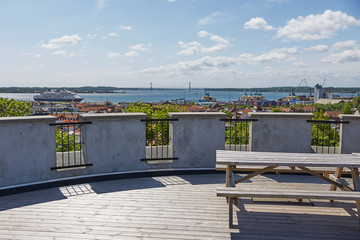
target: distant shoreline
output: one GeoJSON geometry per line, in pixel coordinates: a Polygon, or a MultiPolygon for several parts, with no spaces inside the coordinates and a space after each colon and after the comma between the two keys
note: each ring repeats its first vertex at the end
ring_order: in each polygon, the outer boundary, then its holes
{"type": "MultiPolygon", "coordinates": [[[[310,87],[292,87],[288,86],[280,87],[253,88],[190,88],[192,89],[184,88],[134,88],[129,88],[107,87],[102,86],[94,87],[87,86],[83,87],[57,87],[53,88],[43,87],[0,87],[0,93],[41,93],[48,89],[52,89],[58,91],[61,89],[66,89],[78,93],[117,93],[117,91],[136,90],[181,90],[204,91],[217,91],[240,92],[292,92],[290,91],[299,92],[308,92],[314,88],[310,87]]],[[[328,92],[339,93],[353,93],[360,92],[360,87],[324,87],[328,92]]]]}

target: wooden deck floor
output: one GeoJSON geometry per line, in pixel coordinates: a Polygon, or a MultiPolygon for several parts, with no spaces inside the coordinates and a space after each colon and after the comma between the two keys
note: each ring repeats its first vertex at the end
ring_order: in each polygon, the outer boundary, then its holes
{"type": "MultiPolygon", "coordinates": [[[[236,229],[228,229],[228,208],[225,198],[216,197],[216,188],[224,185],[225,174],[201,174],[132,179],[98,182],[36,191],[0,197],[0,239],[208,239],[333,239],[360,239],[360,228],[355,211],[355,202],[337,202],[319,201],[299,203],[293,203],[257,201],[253,204],[250,199],[240,199],[234,215],[236,229]]],[[[301,175],[297,176],[267,174],[260,176],[245,184],[259,184],[263,185],[275,183],[282,187],[328,188],[328,185],[313,177],[301,175]]]]}

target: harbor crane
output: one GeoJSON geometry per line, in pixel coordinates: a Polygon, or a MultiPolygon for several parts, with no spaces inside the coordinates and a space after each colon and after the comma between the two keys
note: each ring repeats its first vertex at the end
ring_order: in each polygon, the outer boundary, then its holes
{"type": "MultiPolygon", "coordinates": [[[[302,79],[298,87],[300,87],[303,82],[304,82],[306,87],[308,88],[309,87],[305,78],[303,79],[302,79]]],[[[309,97],[313,96],[312,95],[312,90],[310,87],[309,92],[309,97]]]]}
{"type": "Polygon", "coordinates": [[[322,84],[322,86],[324,86],[326,79],[325,77],[322,84]]]}
{"type": "Polygon", "coordinates": [[[306,78],[302,79],[299,85],[299,88],[304,81],[305,84],[307,88],[308,86],[306,79],[304,79],[306,78]]]}

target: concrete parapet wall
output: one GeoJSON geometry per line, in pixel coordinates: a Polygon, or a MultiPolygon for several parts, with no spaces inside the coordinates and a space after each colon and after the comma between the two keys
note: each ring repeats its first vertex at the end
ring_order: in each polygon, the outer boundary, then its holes
{"type": "Polygon", "coordinates": [[[147,115],[142,113],[119,113],[115,114],[83,114],[79,117],[84,121],[92,121],[92,124],[86,126],[83,133],[84,149],[84,158],[87,163],[92,163],[94,166],[87,168],[92,171],[88,173],[101,173],[136,170],[148,169],[148,165],[144,162],[139,161],[141,158],[145,158],[145,122],[142,122],[141,119],[146,119],[147,115]]]}
{"type": "Polygon", "coordinates": [[[349,121],[349,124],[341,124],[340,129],[340,139],[341,137],[340,146],[341,152],[342,154],[353,153],[359,153],[360,151],[360,116],[358,115],[341,114],[340,116],[339,114],[340,119],[345,121],[349,121]]]}
{"type": "Polygon", "coordinates": [[[54,128],[50,127],[48,123],[55,122],[56,118],[51,116],[32,116],[30,117],[4,117],[0,118],[0,187],[11,185],[23,184],[25,183],[49,180],[53,178],[50,168],[54,166],[56,157],[55,132],[54,128]]]}
{"type": "Polygon", "coordinates": [[[303,153],[312,152],[311,144],[312,128],[312,124],[305,121],[313,119],[313,114],[307,113],[248,113],[251,117],[259,120],[251,122],[250,127],[250,151],[275,152],[296,152],[303,153]]]}
{"type": "Polygon", "coordinates": [[[225,122],[220,121],[220,119],[226,117],[225,113],[211,112],[212,113],[205,112],[203,113],[169,113],[169,116],[173,118],[179,119],[179,121],[174,121],[170,126],[170,147],[173,151],[174,157],[178,157],[180,159],[173,162],[173,167],[205,168],[215,168],[216,162],[216,150],[220,150],[224,149],[225,143],[225,122]]]}
{"type": "MultiPolygon", "coordinates": [[[[50,170],[56,166],[56,144],[55,127],[48,124],[55,122],[56,118],[49,116],[17,117],[0,118],[0,190],[11,186],[41,182],[55,181],[72,177],[84,177],[90,175],[133,172],[150,170],[155,171],[178,169],[202,169],[215,168],[216,158],[216,150],[225,149],[225,122],[219,120],[225,117],[225,113],[178,113],[169,113],[169,117],[179,120],[170,122],[169,129],[170,135],[169,150],[177,160],[160,160],[156,162],[141,161],[146,155],[145,139],[146,137],[145,122],[140,120],[147,118],[146,114],[140,113],[92,114],[80,114],[81,121],[91,121],[92,123],[83,126],[82,135],[84,163],[92,163],[92,166],[58,170],[50,170]]],[[[251,117],[259,120],[250,123],[250,137],[249,150],[254,151],[287,152],[314,152],[311,147],[312,123],[305,121],[313,118],[313,114],[303,113],[250,113],[251,117]]],[[[360,152],[360,116],[348,115],[341,115],[342,119],[351,122],[341,126],[341,140],[340,145],[341,153],[360,152]]]]}

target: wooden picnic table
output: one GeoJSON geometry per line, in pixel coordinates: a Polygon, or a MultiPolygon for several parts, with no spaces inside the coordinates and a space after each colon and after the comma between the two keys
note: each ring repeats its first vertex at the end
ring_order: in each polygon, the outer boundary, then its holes
{"type": "MultiPolygon", "coordinates": [[[[225,150],[216,150],[216,164],[226,165],[226,188],[218,189],[217,196],[224,196],[229,198],[229,210],[232,214],[232,203],[236,201],[238,197],[288,197],[302,198],[308,196],[311,198],[335,200],[355,200],[359,215],[360,211],[360,183],[359,176],[360,158],[359,154],[326,154],[304,153],[257,152],[233,151],[225,150]],[[284,165],[293,169],[298,168],[331,184],[328,192],[323,191],[311,192],[305,190],[301,191],[287,190],[280,190],[273,186],[273,189],[262,190],[256,189],[251,189],[243,190],[236,188],[236,184],[240,183],[265,172],[272,171],[278,167],[284,167],[284,165]],[[240,178],[241,179],[235,180],[233,171],[242,167],[243,166],[262,166],[261,168],[240,178]],[[350,168],[353,187],[343,184],[340,180],[344,168],[350,168]],[[333,175],[325,174],[320,173],[311,169],[313,167],[333,167],[337,169],[333,175]],[[344,191],[353,191],[351,192],[344,192],[334,191],[338,188],[344,191]]],[[[232,226],[232,216],[228,215],[231,222],[228,226],[232,226]]]]}

